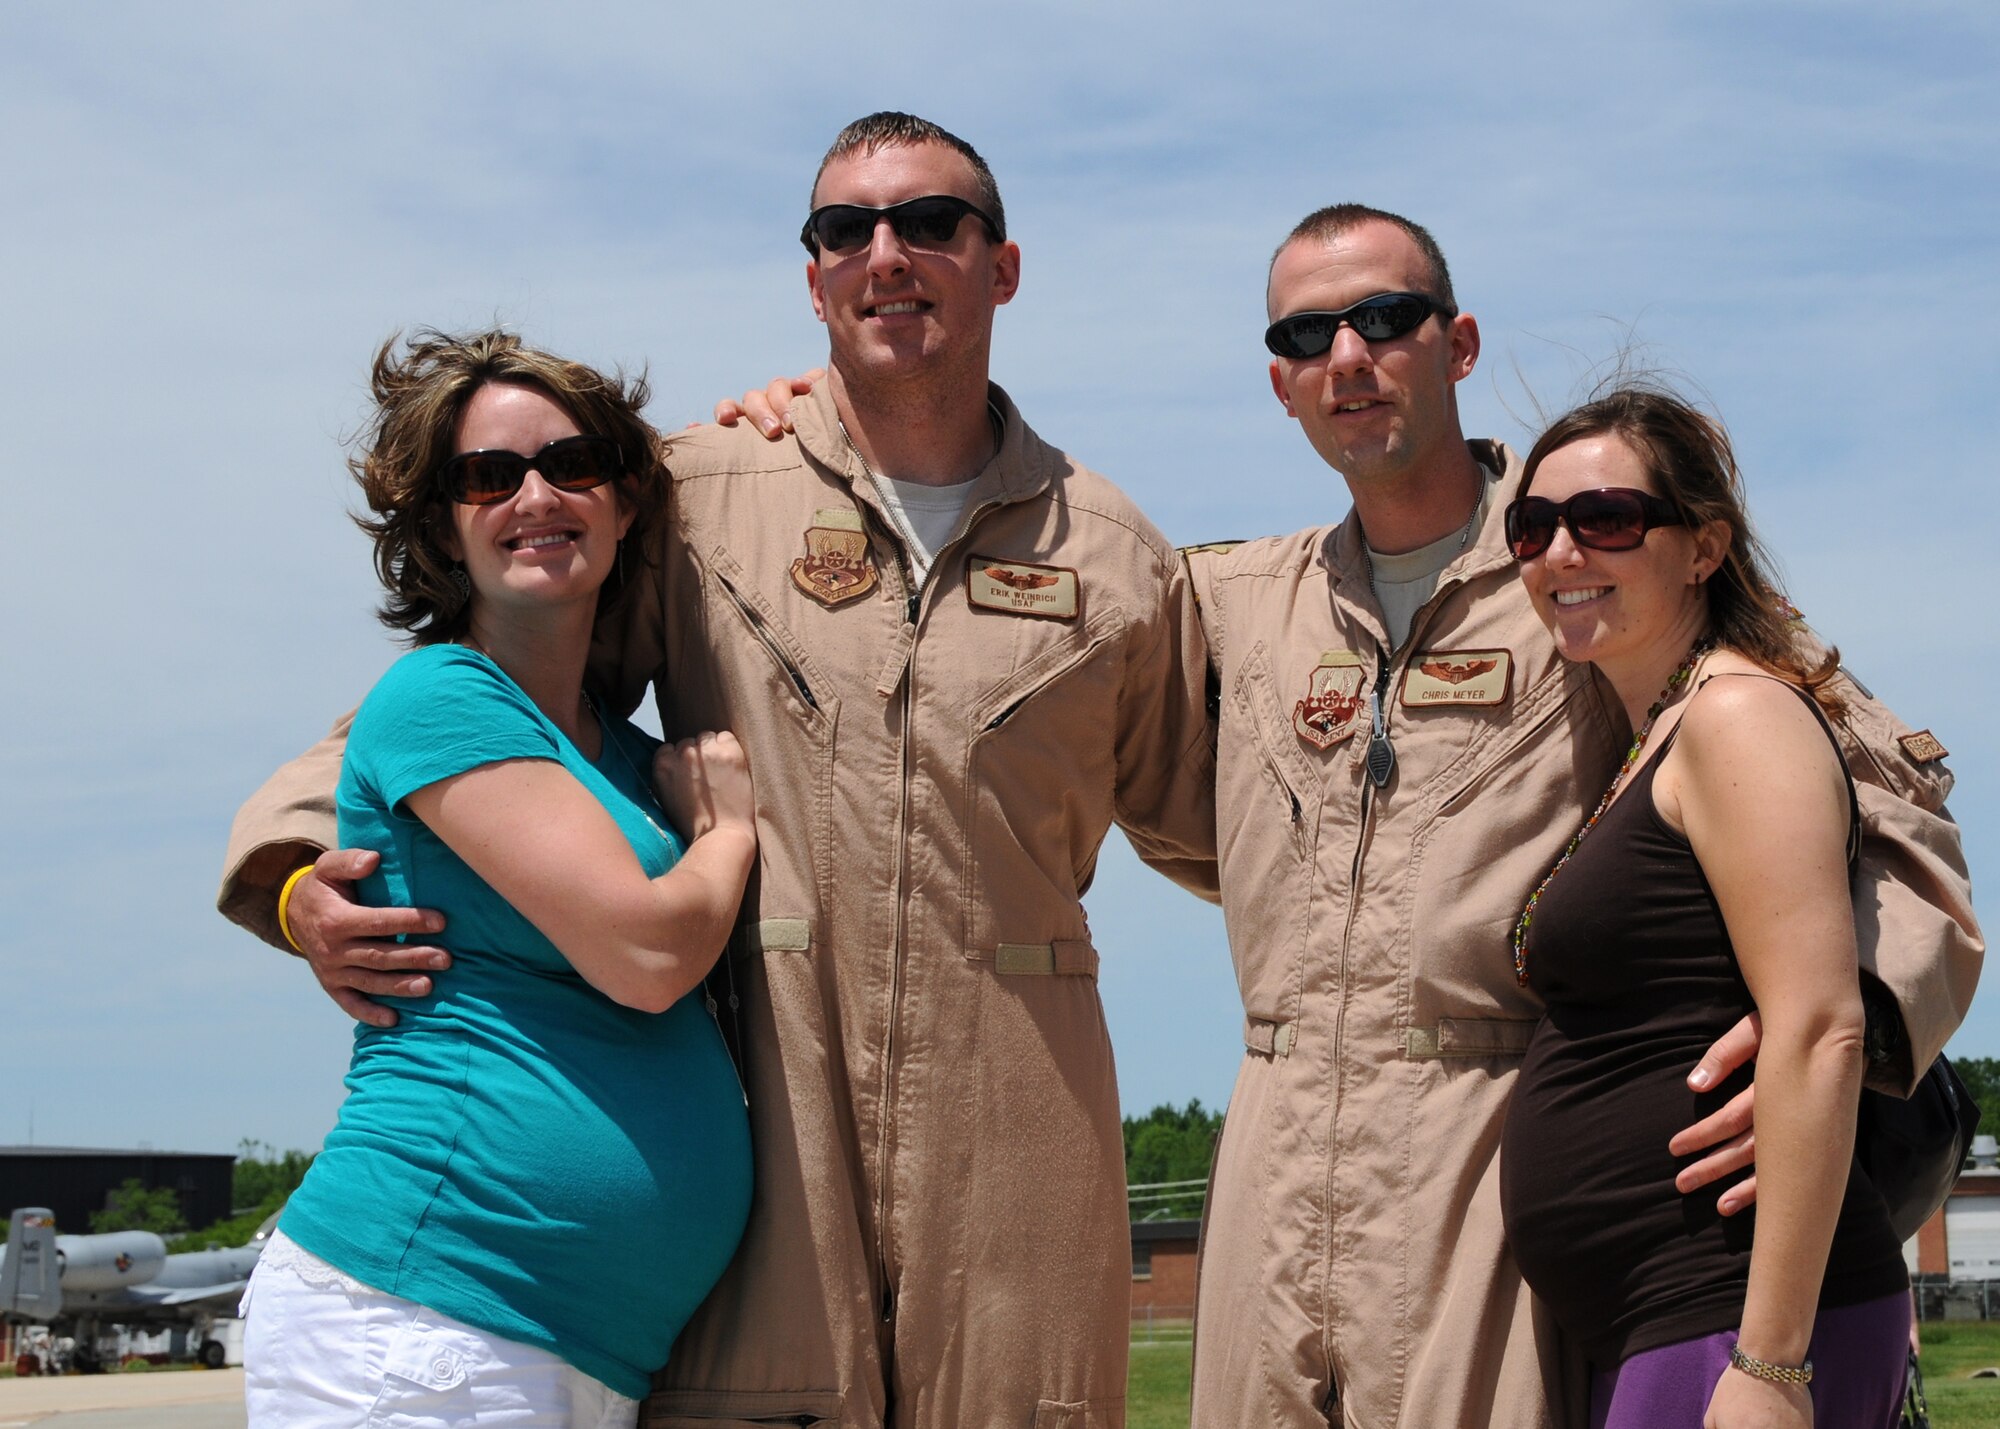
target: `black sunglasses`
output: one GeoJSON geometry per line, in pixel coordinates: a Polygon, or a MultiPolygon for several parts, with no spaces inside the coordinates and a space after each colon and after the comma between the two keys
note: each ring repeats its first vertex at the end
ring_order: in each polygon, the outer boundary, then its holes
{"type": "Polygon", "coordinates": [[[951,195],[925,195],[880,209],[850,204],[829,204],[811,212],[799,235],[808,252],[845,254],[861,250],[871,241],[878,223],[886,218],[899,240],[909,246],[924,249],[942,248],[953,240],[965,215],[977,216],[994,242],[1003,241],[1004,235],[993,218],[972,203],[951,195]]]}
{"type": "Polygon", "coordinates": [[[551,441],[531,457],[504,448],[457,453],[439,468],[438,479],[446,495],[456,503],[475,505],[493,504],[515,495],[520,489],[530,468],[538,472],[549,486],[568,492],[580,492],[596,488],[620,476],[625,468],[618,444],[608,437],[586,434],[551,441]]]}
{"type": "Polygon", "coordinates": [[[1522,497],[1509,504],[1504,514],[1506,541],[1515,559],[1525,561],[1540,555],[1551,545],[1558,525],[1566,526],[1577,546],[1603,551],[1623,551],[1641,547],[1650,528],[1688,525],[1686,518],[1668,502],[1647,492],[1626,488],[1605,488],[1580,492],[1559,503],[1535,496],[1522,497]]]}
{"type": "Polygon", "coordinates": [[[1264,343],[1275,356],[1302,360],[1318,356],[1330,350],[1340,325],[1347,325],[1370,344],[1400,337],[1413,330],[1434,313],[1441,313],[1448,319],[1456,317],[1456,309],[1423,295],[1405,292],[1380,293],[1339,311],[1308,311],[1289,315],[1268,326],[1264,343]]]}

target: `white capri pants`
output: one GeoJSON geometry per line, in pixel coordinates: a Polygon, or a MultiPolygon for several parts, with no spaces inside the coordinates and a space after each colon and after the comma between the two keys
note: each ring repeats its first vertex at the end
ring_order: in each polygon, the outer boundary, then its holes
{"type": "Polygon", "coordinates": [[[639,1401],[618,1394],[547,1350],[499,1337],[405,1299],[373,1290],[319,1259],[278,1232],[271,1238],[243,1297],[248,1425],[253,1429],[450,1429],[465,1425],[511,1429],[634,1429],[639,1401]]]}

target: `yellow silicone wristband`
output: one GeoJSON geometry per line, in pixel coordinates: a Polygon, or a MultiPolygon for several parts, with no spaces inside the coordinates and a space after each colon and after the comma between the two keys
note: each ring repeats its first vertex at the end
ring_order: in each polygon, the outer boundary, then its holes
{"type": "Polygon", "coordinates": [[[294,950],[303,954],[304,950],[291,931],[288,920],[289,902],[298,883],[305,877],[313,872],[315,865],[309,864],[297,869],[288,877],[281,889],[277,904],[277,921],[280,932],[294,950]]]}

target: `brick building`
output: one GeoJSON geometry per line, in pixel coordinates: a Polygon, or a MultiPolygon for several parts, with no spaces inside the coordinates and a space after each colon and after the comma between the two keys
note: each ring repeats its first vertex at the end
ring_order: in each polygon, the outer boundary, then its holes
{"type": "Polygon", "coordinates": [[[1132,1305],[1134,1320],[1193,1318],[1196,1252],[1200,1222],[1191,1219],[1134,1222],[1131,1226],[1133,1261],[1132,1305]]]}

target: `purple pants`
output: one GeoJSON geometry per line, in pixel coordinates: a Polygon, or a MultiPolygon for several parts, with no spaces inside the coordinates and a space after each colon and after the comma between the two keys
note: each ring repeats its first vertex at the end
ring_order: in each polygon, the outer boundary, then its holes
{"type": "MultiPolygon", "coordinates": [[[[1893,1429],[1899,1418],[1904,1394],[1912,1304],[1907,1292],[1856,1305],[1819,1311],[1807,1353],[1816,1368],[1810,1387],[1815,1429],[1893,1429]]],[[[1733,1329],[1635,1354],[1613,1370],[1595,1372],[1591,1388],[1591,1429],[1699,1429],[1713,1389],[1729,1363],[1729,1352],[1738,1337],[1733,1329]]]]}

